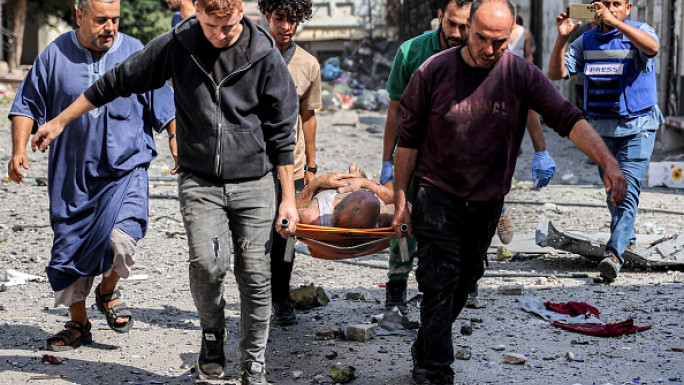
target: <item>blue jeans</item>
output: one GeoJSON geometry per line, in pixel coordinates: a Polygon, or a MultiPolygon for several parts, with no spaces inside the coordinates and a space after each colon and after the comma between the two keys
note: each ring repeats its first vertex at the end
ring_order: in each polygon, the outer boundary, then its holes
{"type": "MultiPolygon", "coordinates": [[[[630,243],[635,243],[636,239],[634,228],[641,187],[654,146],[655,132],[641,132],[638,134],[625,137],[603,137],[604,142],[618,161],[627,183],[627,193],[623,202],[617,207],[613,207],[610,202],[610,193],[607,198],[608,206],[611,216],[611,235],[605,250],[612,252],[623,262],[622,254],[630,243]]],[[[599,167],[600,176],[603,178],[604,171],[599,167]]]]}
{"type": "Polygon", "coordinates": [[[219,330],[225,328],[224,308],[226,303],[222,294],[223,283],[229,263],[231,235],[235,253],[234,272],[241,298],[241,323],[242,339],[240,345],[243,363],[250,362],[264,363],[264,355],[268,336],[271,307],[270,253],[275,212],[275,199],[274,176],[270,173],[259,179],[229,183],[207,179],[187,171],[180,171],[178,176],[180,203],[188,242],[190,258],[189,273],[191,293],[199,314],[202,329],[219,330]]]}
{"type": "Polygon", "coordinates": [[[452,335],[452,324],[466,303],[467,297],[477,281],[484,274],[483,263],[500,217],[503,201],[475,202],[464,201],[435,188],[420,186],[417,191],[411,219],[414,234],[419,243],[416,253],[418,260],[416,275],[419,290],[424,293],[420,308],[420,327],[416,341],[412,349],[414,356],[414,374],[418,371],[424,371],[428,378],[439,383],[453,381],[453,372],[451,368],[454,358],[452,335]]]}

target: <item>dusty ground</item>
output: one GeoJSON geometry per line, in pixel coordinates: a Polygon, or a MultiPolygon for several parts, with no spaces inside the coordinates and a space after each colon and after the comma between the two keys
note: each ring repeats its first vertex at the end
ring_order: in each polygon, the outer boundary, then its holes
{"type": "MultiPolygon", "coordinates": [[[[684,384],[684,293],[682,289],[682,272],[626,270],[613,285],[594,284],[595,265],[581,257],[553,251],[537,257],[520,253],[515,261],[491,262],[488,273],[588,273],[591,278],[484,278],[480,283],[481,297],[488,302],[485,309],[466,309],[453,326],[454,348],[470,347],[473,358],[454,362],[458,382],[470,384],[684,384]],[[637,325],[653,325],[647,332],[616,338],[596,338],[560,330],[521,310],[514,296],[498,293],[501,285],[523,283],[526,293],[551,302],[584,301],[598,307],[605,322],[634,318],[637,325]],[[524,366],[503,363],[504,353],[519,353],[528,357],[524,366]],[[461,335],[461,324],[475,318],[473,335],[461,335]],[[496,345],[505,345],[505,351],[494,351],[496,345]],[[565,358],[570,351],[575,359],[565,358]]],[[[69,353],[55,354],[66,362],[55,366],[41,363],[45,339],[60,329],[67,318],[66,308],[52,309],[53,298],[48,282],[9,287],[0,294],[0,384],[44,383],[49,384],[183,384],[196,382],[193,368],[199,348],[200,329],[188,286],[187,248],[174,181],[164,180],[163,168],[171,166],[164,134],[158,140],[161,156],[150,168],[151,181],[150,224],[148,235],[139,245],[138,264],[132,274],[145,275],[145,279],[121,283],[126,302],[134,308],[137,328],[124,336],[109,331],[103,317],[92,307],[88,312],[94,326],[94,344],[69,353]],[[60,379],[48,379],[42,376],[67,376],[60,379]]],[[[369,322],[370,315],[382,313],[386,270],[319,260],[298,254],[292,285],[313,283],[323,287],[333,300],[327,306],[298,314],[299,324],[286,328],[272,328],[267,354],[268,379],[275,384],[330,383],[330,367],[336,363],[357,368],[355,384],[410,384],[410,337],[378,337],[366,343],[341,340],[319,341],[312,337],[319,326],[369,322]],[[344,300],[345,294],[360,287],[370,292],[374,300],[362,302],[344,300]]],[[[8,268],[43,276],[51,242],[46,189],[30,177],[24,185],[0,185],[0,274],[8,268]]],[[[558,185],[532,192],[530,183],[518,182],[509,195],[509,206],[519,239],[533,231],[541,214],[548,215],[560,229],[607,233],[609,217],[606,208],[578,208],[564,206],[558,211],[523,202],[604,203],[604,193],[600,187],[558,185]]],[[[380,172],[382,114],[364,114],[358,127],[333,126],[331,113],[319,114],[318,153],[320,172],[339,171],[354,159],[372,175],[380,172]]],[[[557,184],[563,174],[573,172],[580,185],[599,184],[594,167],[566,141],[547,130],[550,151],[558,165],[557,184]]],[[[225,286],[228,337],[226,343],[228,379],[213,383],[238,383],[239,300],[234,278],[230,275],[225,286]]],[[[642,195],[641,207],[684,211],[683,192],[647,189],[642,195]]],[[[637,228],[646,223],[657,224],[671,234],[684,230],[684,215],[639,213],[637,228]]],[[[9,123],[0,123],[0,163],[4,170],[11,153],[9,123]]],[[[527,181],[533,151],[527,138],[516,174],[518,180],[527,181]]],[[[32,154],[30,176],[39,177],[46,175],[46,155],[32,154]]],[[[417,294],[417,284],[411,275],[409,297],[417,294]]],[[[366,263],[382,266],[385,259],[379,255],[366,263]]],[[[0,116],[5,116],[9,105],[0,105],[0,116]]],[[[411,318],[417,318],[418,310],[412,307],[411,318]]]]}

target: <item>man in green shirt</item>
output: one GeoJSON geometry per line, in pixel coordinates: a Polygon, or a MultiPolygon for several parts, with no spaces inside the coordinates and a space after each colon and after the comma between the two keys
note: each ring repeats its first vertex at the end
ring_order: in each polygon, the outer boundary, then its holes
{"type": "MultiPolygon", "coordinates": [[[[395,57],[388,81],[387,87],[390,98],[384,135],[383,145],[382,168],[380,181],[383,185],[393,181],[393,158],[397,140],[397,126],[403,114],[399,102],[414,72],[429,58],[437,53],[466,43],[466,24],[469,17],[472,0],[443,0],[441,7],[438,11],[439,28],[406,41],[400,47],[395,57]]],[[[386,288],[386,308],[390,309],[397,306],[402,312],[406,312],[406,289],[408,276],[413,266],[413,258],[407,262],[402,262],[397,241],[393,239],[390,250],[388,281],[386,288]]],[[[533,178],[539,173],[537,188],[544,187],[555,173],[555,164],[546,150],[546,144],[541,129],[541,124],[528,126],[528,132],[533,143],[535,154],[532,166],[533,178]]],[[[512,224],[505,212],[505,205],[497,229],[501,241],[507,244],[512,239],[512,224]]],[[[408,242],[410,251],[416,250],[417,242],[409,237],[408,242]]],[[[408,194],[409,201],[413,201],[413,187],[412,182],[408,194]]]]}

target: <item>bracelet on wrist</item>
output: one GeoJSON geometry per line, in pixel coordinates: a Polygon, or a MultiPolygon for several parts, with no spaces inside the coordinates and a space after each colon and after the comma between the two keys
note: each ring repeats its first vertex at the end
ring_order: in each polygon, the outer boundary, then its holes
{"type": "Polygon", "coordinates": [[[171,140],[177,137],[178,136],[174,133],[175,134],[169,134],[168,136],[169,140],[171,140]]]}

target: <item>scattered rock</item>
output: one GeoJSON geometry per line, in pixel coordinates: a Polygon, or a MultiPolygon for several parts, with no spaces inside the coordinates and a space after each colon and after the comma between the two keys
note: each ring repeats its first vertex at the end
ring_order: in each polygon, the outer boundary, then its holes
{"type": "Polygon", "coordinates": [[[472,354],[471,349],[470,347],[465,346],[458,349],[455,354],[455,358],[461,360],[469,360],[472,358],[472,354]]]}
{"type": "Polygon", "coordinates": [[[471,297],[467,299],[467,301],[465,307],[470,308],[477,309],[486,308],[487,304],[487,301],[476,297],[471,297]]]}
{"type": "Polygon", "coordinates": [[[473,328],[471,323],[470,322],[466,322],[462,324],[461,329],[461,334],[464,335],[468,336],[472,335],[473,331],[473,328]]]}
{"type": "Polygon", "coordinates": [[[330,300],[322,287],[314,287],[314,284],[309,284],[290,291],[290,300],[295,308],[300,309],[308,309],[314,307],[319,307],[327,305],[330,300]]]}
{"type": "Polygon", "coordinates": [[[512,353],[506,353],[508,354],[504,354],[503,359],[505,363],[516,365],[520,365],[524,364],[527,360],[527,359],[524,355],[520,354],[512,353]]]}
{"type": "Polygon", "coordinates": [[[355,368],[351,366],[346,367],[342,367],[334,364],[331,368],[331,372],[330,376],[334,383],[350,383],[356,378],[355,373],[355,368]]]}
{"type": "Polygon", "coordinates": [[[345,293],[345,299],[349,300],[368,301],[372,301],[373,299],[372,294],[367,290],[363,288],[359,287],[358,287],[352,291],[345,293]]]}
{"type": "Polygon", "coordinates": [[[493,348],[496,351],[502,351],[506,349],[506,346],[502,344],[500,345],[498,345],[493,348]]]}
{"type": "Polygon", "coordinates": [[[39,177],[35,179],[35,181],[37,186],[47,186],[48,184],[47,178],[39,177]]]}
{"type": "Polygon", "coordinates": [[[298,379],[302,377],[303,375],[303,371],[299,370],[293,370],[291,373],[291,378],[296,379],[298,379]]]}
{"type": "Polygon", "coordinates": [[[573,362],[575,360],[575,356],[573,352],[566,352],[565,357],[566,360],[570,362],[573,362]]]}
{"type": "Polygon", "coordinates": [[[331,360],[332,360],[338,357],[338,353],[334,351],[333,352],[327,353],[325,356],[326,359],[331,360]]]}

